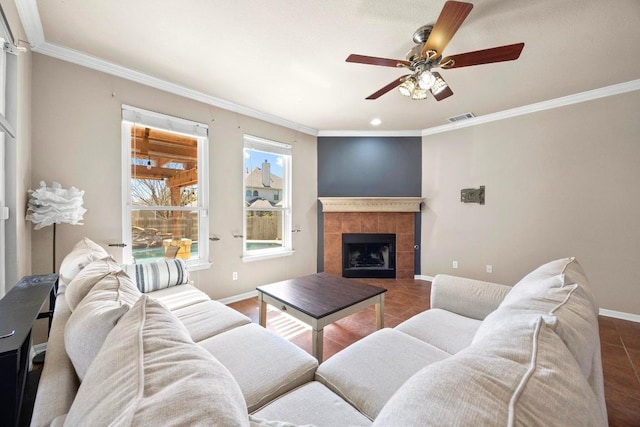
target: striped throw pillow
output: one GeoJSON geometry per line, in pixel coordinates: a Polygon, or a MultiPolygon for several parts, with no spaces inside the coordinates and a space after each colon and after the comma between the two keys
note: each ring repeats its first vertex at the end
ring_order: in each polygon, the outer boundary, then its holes
{"type": "Polygon", "coordinates": [[[124,265],[123,268],[133,280],[140,291],[145,293],[174,286],[189,283],[189,275],[185,261],[178,258],[176,259],[165,259],[154,262],[137,264],[124,265]]]}

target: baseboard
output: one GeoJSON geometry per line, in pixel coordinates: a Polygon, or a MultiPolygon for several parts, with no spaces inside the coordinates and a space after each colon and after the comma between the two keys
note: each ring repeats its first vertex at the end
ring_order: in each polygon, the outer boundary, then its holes
{"type": "Polygon", "coordinates": [[[249,292],[229,297],[218,300],[218,302],[219,302],[226,305],[236,302],[255,297],[258,295],[258,291],[254,290],[249,292]]]}
{"type": "Polygon", "coordinates": [[[34,343],[33,348],[35,354],[39,354],[47,350],[47,344],[46,342],[44,343],[35,344],[34,343]]]}
{"type": "Polygon", "coordinates": [[[43,363],[45,354],[47,347],[47,342],[32,345],[29,352],[29,370],[31,370],[33,366],[33,363],[43,363]]]}
{"type": "Polygon", "coordinates": [[[432,282],[434,279],[435,278],[431,276],[421,275],[415,275],[414,278],[416,280],[422,280],[432,282]]]}
{"type": "Polygon", "coordinates": [[[640,323],[640,315],[636,314],[629,313],[611,310],[605,309],[600,309],[599,312],[600,316],[610,317],[618,319],[630,321],[640,323]]]}

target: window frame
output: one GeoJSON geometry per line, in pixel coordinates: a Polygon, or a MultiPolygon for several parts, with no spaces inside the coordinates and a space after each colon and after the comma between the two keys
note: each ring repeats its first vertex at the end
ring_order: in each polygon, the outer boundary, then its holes
{"type": "Polygon", "coordinates": [[[15,220],[10,221],[9,212],[10,203],[7,197],[7,171],[12,168],[6,164],[8,151],[7,144],[16,144],[16,117],[15,112],[16,102],[15,93],[17,89],[15,77],[17,66],[17,58],[8,58],[9,53],[16,56],[19,50],[1,5],[0,7],[0,138],[0,299],[4,296],[10,282],[15,280],[15,266],[7,262],[7,238],[6,230],[15,224],[15,220]],[[14,114],[7,115],[8,110],[14,110],[14,114]],[[14,76],[10,79],[9,74],[14,76]]]}
{"type": "Polygon", "coordinates": [[[281,155],[283,159],[282,172],[282,188],[279,193],[282,207],[260,208],[251,208],[247,206],[243,196],[243,227],[242,258],[243,262],[247,262],[287,256],[291,256],[294,252],[292,240],[292,175],[293,145],[251,135],[243,134],[243,173],[242,177],[243,189],[242,194],[246,196],[247,188],[245,184],[245,167],[244,160],[247,150],[260,151],[274,155],[281,155]],[[247,250],[248,237],[247,228],[247,213],[255,211],[270,211],[282,213],[282,246],[274,248],[247,250]]]}
{"type": "Polygon", "coordinates": [[[190,271],[205,269],[211,266],[209,259],[209,183],[208,126],[205,124],[122,104],[122,132],[121,136],[122,152],[122,195],[123,199],[122,220],[122,241],[125,245],[122,253],[123,263],[129,264],[134,262],[132,250],[132,211],[151,211],[162,210],[191,212],[198,211],[198,257],[186,260],[187,267],[190,271]],[[152,128],[167,132],[189,136],[197,139],[198,169],[197,206],[132,206],[131,169],[131,130],[134,126],[152,128]]]}

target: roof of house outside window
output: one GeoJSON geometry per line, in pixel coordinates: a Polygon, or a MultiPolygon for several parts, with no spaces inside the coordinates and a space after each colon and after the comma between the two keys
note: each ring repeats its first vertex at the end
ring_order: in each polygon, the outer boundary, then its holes
{"type": "Polygon", "coordinates": [[[270,186],[268,187],[263,184],[262,173],[262,168],[256,167],[249,173],[245,175],[245,188],[268,188],[274,190],[282,190],[282,178],[271,173],[270,176],[270,186]]]}

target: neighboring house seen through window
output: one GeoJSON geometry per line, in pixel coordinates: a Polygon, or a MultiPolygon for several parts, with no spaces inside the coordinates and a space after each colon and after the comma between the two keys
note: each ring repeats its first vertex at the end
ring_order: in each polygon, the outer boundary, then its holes
{"type": "Polygon", "coordinates": [[[143,263],[165,258],[183,258],[190,268],[208,265],[208,183],[207,126],[202,124],[139,109],[123,105],[122,139],[123,145],[124,204],[125,208],[123,237],[125,245],[123,257],[125,263],[143,263]]]}
{"type": "Polygon", "coordinates": [[[288,255],[292,254],[291,231],[291,145],[251,136],[244,135],[244,220],[244,246],[243,257],[245,261],[267,257],[288,255]]]}

